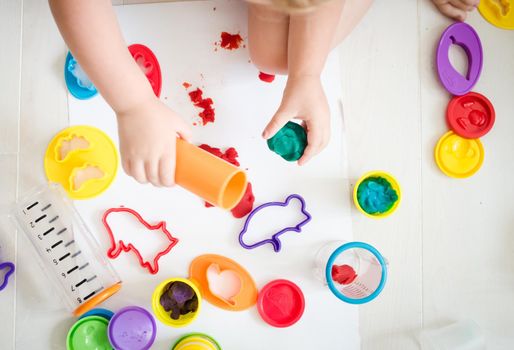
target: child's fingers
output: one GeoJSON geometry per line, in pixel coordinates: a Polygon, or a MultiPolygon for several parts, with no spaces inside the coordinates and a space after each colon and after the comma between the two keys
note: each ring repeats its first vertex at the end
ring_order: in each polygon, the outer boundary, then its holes
{"type": "Polygon", "coordinates": [[[161,185],[159,177],[159,161],[155,160],[150,160],[145,162],[145,171],[147,180],[153,185],[157,187],[160,187],[161,185]]]}
{"type": "Polygon", "coordinates": [[[268,139],[274,136],[288,121],[292,118],[289,113],[286,113],[279,110],[274,116],[265,128],[262,134],[263,139],[268,139]]]}
{"type": "Polygon", "coordinates": [[[143,161],[131,161],[131,166],[130,171],[131,171],[130,175],[137,181],[142,184],[146,183],[148,182],[146,176],[145,169],[143,161]]]}
{"type": "Polygon", "coordinates": [[[130,175],[131,173],[130,159],[128,158],[123,157],[122,160],[122,166],[126,174],[130,175]]]}
{"type": "Polygon", "coordinates": [[[161,158],[159,162],[159,174],[160,182],[163,186],[170,187],[175,186],[175,180],[174,176],[175,172],[175,163],[174,158],[170,155],[166,155],[161,158]]]}
{"type": "Polygon", "coordinates": [[[177,126],[177,132],[178,136],[185,140],[189,142],[191,142],[192,136],[192,131],[190,127],[182,121],[179,122],[177,126]]]}
{"type": "Polygon", "coordinates": [[[450,3],[455,7],[461,10],[466,11],[470,11],[474,9],[474,6],[470,5],[467,0],[450,0],[450,3]]]}
{"type": "Polygon", "coordinates": [[[306,164],[310,159],[321,151],[323,142],[323,134],[321,129],[311,124],[307,124],[307,146],[305,149],[304,153],[298,162],[299,166],[306,164]]]}
{"type": "Polygon", "coordinates": [[[463,21],[465,20],[467,15],[466,11],[460,10],[461,9],[455,7],[449,3],[445,3],[447,4],[441,4],[439,8],[443,14],[459,21],[463,21]]]}

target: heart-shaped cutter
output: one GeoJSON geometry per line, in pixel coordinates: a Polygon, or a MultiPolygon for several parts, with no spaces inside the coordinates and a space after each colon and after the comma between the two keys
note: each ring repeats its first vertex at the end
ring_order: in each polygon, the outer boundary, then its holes
{"type": "Polygon", "coordinates": [[[215,296],[232,307],[236,305],[235,297],[239,294],[243,286],[241,278],[236,271],[226,269],[222,271],[217,263],[213,263],[206,269],[206,276],[208,283],[208,287],[211,294],[215,296]],[[218,283],[210,276],[212,275],[216,276],[218,283]]]}
{"type": "Polygon", "coordinates": [[[250,274],[240,265],[236,262],[224,256],[211,254],[207,254],[196,257],[190,264],[190,278],[199,286],[201,293],[205,300],[216,306],[229,311],[241,311],[247,309],[256,303],[258,295],[258,291],[254,282],[250,274]],[[209,280],[207,276],[207,269],[213,265],[217,265],[217,269],[222,272],[228,270],[232,271],[239,277],[241,284],[240,290],[228,300],[222,296],[217,295],[212,292],[209,286],[209,280]]]}

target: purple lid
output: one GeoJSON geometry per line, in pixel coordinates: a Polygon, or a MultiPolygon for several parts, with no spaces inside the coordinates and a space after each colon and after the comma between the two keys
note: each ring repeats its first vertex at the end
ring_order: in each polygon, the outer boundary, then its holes
{"type": "Polygon", "coordinates": [[[146,350],[151,348],[156,336],[156,324],[154,318],[146,309],[136,306],[131,306],[120,309],[116,312],[109,323],[108,330],[108,335],[111,345],[117,350],[146,350]]]}
{"type": "Polygon", "coordinates": [[[444,31],[439,42],[436,59],[438,72],[440,80],[444,87],[453,95],[463,95],[470,91],[479,79],[482,68],[483,60],[483,52],[481,42],[479,37],[475,30],[469,25],[460,21],[451,25],[444,31]],[[461,75],[451,64],[449,58],[449,50],[452,44],[461,46],[467,54],[468,62],[468,71],[466,76],[461,75]]]}

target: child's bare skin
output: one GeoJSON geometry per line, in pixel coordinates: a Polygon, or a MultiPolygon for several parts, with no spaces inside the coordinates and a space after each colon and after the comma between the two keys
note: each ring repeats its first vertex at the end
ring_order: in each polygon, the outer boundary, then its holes
{"type": "Polygon", "coordinates": [[[467,13],[474,10],[479,4],[481,0],[432,0],[441,13],[449,17],[459,21],[464,21],[467,17],[467,13]]]}
{"type": "Polygon", "coordinates": [[[287,74],[288,78],[281,104],[274,116],[263,132],[263,138],[270,138],[291,119],[295,118],[303,121],[308,134],[308,145],[298,164],[303,165],[322,150],[328,144],[330,133],[330,114],[328,104],[320,80],[320,75],[329,52],[342,41],[360,20],[371,5],[372,0],[332,0],[306,11],[288,14],[275,8],[264,0],[259,0],[259,3],[250,3],[249,8],[249,48],[252,61],[261,71],[270,74],[287,74]]]}
{"type": "MultiPolygon", "coordinates": [[[[190,139],[191,131],[178,115],[155,97],[148,81],[130,55],[121,34],[110,0],[49,0],[52,12],[64,39],[77,60],[99,91],[115,112],[117,116],[122,162],[125,171],[141,183],[149,182],[157,186],[172,186],[174,182],[176,137],[190,139]],[[98,52],[102,52],[100,61],[98,52]]],[[[249,12],[250,53],[254,62],[265,73],[288,73],[288,80],[281,105],[263,133],[263,137],[270,138],[289,120],[295,118],[303,120],[308,133],[308,147],[299,162],[301,166],[324,148],[329,139],[330,124],[328,104],[319,77],[329,51],[345,37],[365,13],[373,0],[331,0],[302,13],[287,15],[265,4],[251,4],[249,12]]]]}

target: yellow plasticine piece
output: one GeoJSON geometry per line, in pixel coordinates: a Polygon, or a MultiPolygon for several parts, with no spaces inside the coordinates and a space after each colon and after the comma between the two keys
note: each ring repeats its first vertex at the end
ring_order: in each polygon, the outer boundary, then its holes
{"type": "Polygon", "coordinates": [[[70,186],[71,190],[76,192],[81,190],[89,181],[98,181],[103,179],[106,175],[101,169],[100,167],[93,165],[87,164],[81,167],[73,169],[72,173],[70,177],[70,186]]]}
{"type": "Polygon", "coordinates": [[[105,191],[112,183],[116,175],[119,163],[117,150],[111,139],[103,132],[95,127],[87,126],[72,126],[57,133],[48,145],[44,161],[45,172],[49,182],[60,183],[71,199],[87,199],[98,195],[105,191]],[[87,166],[97,167],[97,170],[91,169],[86,170],[87,166]],[[99,171],[103,172],[103,176],[99,177],[99,171]],[[87,149],[83,149],[88,143],[87,149]]]}
{"type": "Polygon", "coordinates": [[[514,5],[514,0],[481,0],[478,7],[479,11],[484,18],[493,25],[503,29],[507,29],[514,30],[514,12],[511,7],[514,5]]]}
{"type": "Polygon", "coordinates": [[[82,136],[74,135],[75,134],[62,138],[58,141],[56,146],[55,151],[56,160],[60,162],[64,162],[68,156],[72,156],[74,152],[77,152],[87,150],[91,146],[87,139],[82,136]]]}

